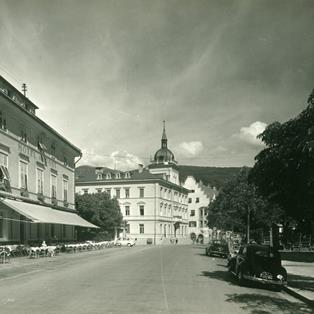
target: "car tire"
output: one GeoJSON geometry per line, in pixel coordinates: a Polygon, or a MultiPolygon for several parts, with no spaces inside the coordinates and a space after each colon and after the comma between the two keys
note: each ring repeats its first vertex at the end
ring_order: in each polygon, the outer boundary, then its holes
{"type": "Polygon", "coordinates": [[[131,247],[131,244],[129,243],[126,245],[129,247],[131,247]]]}

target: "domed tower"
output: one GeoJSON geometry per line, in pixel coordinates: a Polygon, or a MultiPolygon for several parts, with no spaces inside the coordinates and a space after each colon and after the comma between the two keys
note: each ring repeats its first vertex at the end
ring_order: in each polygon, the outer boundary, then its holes
{"type": "Polygon", "coordinates": [[[167,144],[167,139],[165,125],[165,121],[163,121],[164,126],[163,127],[163,132],[161,142],[161,148],[155,153],[153,163],[156,164],[177,164],[177,162],[175,160],[174,154],[168,149],[167,144]]]}
{"type": "Polygon", "coordinates": [[[175,184],[179,185],[179,176],[177,162],[175,159],[174,154],[168,149],[167,144],[167,138],[166,134],[165,121],[163,121],[163,131],[161,141],[161,148],[155,153],[154,158],[149,166],[149,171],[153,174],[162,174],[165,179],[175,184]]]}

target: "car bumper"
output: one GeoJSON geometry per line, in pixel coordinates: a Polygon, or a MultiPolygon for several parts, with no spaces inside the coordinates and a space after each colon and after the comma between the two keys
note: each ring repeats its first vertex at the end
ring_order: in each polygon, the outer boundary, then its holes
{"type": "Polygon", "coordinates": [[[287,285],[287,281],[272,280],[260,278],[261,277],[256,277],[247,275],[243,275],[243,277],[244,279],[252,281],[257,282],[264,284],[268,284],[272,285],[283,286],[287,285]]]}

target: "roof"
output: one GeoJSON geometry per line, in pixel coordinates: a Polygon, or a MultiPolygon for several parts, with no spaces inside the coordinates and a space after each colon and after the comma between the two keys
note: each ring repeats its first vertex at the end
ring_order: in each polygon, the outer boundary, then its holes
{"type": "Polygon", "coordinates": [[[84,166],[80,166],[75,169],[76,177],[75,175],[77,183],[78,182],[95,181],[97,180],[97,175],[96,170],[100,171],[105,175],[108,173],[112,174],[116,174],[118,173],[122,174],[121,179],[117,179],[113,178],[112,179],[108,179],[105,181],[114,180],[134,180],[157,179],[162,179],[164,175],[160,174],[152,174],[147,170],[145,169],[141,172],[138,170],[123,171],[115,170],[105,167],[95,167],[87,165],[82,165],[84,166]],[[127,173],[131,174],[129,178],[125,178],[124,175],[127,173]]]}
{"type": "Polygon", "coordinates": [[[148,169],[143,169],[143,171],[135,170],[125,171],[113,170],[109,168],[105,167],[95,167],[87,165],[76,167],[75,172],[75,178],[77,186],[87,185],[110,184],[125,184],[129,183],[131,184],[141,182],[146,183],[151,182],[149,183],[159,182],[163,185],[178,190],[182,191],[187,193],[189,190],[179,185],[173,183],[169,181],[165,180],[163,174],[154,174],[150,173],[148,169]],[[120,173],[121,175],[120,179],[113,177],[110,179],[103,178],[99,180],[97,177],[96,170],[101,171],[99,170],[103,169],[103,174],[110,173],[120,173]],[[129,177],[125,177],[125,173],[129,173],[129,177]]]}

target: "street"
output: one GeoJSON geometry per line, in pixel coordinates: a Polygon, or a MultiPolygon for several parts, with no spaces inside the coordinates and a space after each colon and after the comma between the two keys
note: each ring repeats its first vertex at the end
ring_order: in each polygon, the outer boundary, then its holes
{"type": "Polygon", "coordinates": [[[12,259],[11,265],[0,265],[0,313],[161,313],[302,313],[312,313],[309,308],[284,292],[276,292],[269,290],[257,288],[239,287],[225,267],[225,260],[218,258],[211,258],[204,255],[204,249],[200,247],[174,245],[154,247],[144,246],[116,248],[73,254],[65,254],[51,258],[43,258],[31,261],[26,265],[13,265],[18,262],[12,259]]]}

